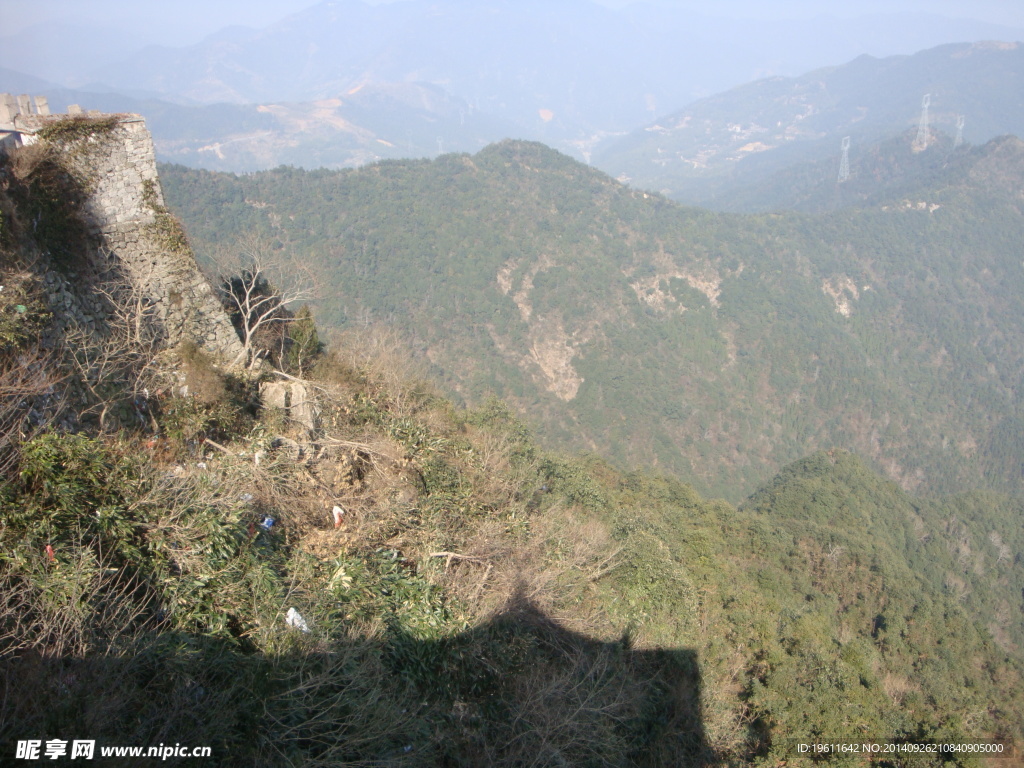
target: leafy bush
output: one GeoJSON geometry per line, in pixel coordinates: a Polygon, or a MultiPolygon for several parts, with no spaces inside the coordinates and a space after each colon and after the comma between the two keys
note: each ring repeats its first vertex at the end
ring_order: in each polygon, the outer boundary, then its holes
{"type": "Polygon", "coordinates": [[[28,272],[0,272],[0,353],[9,353],[18,348],[24,347],[31,341],[35,340],[51,321],[52,315],[49,311],[39,281],[28,272]]]}
{"type": "Polygon", "coordinates": [[[177,358],[181,363],[184,385],[179,388],[176,382],[165,387],[155,405],[156,419],[160,429],[175,446],[186,449],[193,448],[207,438],[222,442],[249,433],[256,423],[257,381],[222,372],[209,355],[192,342],[184,342],[177,349],[177,358]]]}

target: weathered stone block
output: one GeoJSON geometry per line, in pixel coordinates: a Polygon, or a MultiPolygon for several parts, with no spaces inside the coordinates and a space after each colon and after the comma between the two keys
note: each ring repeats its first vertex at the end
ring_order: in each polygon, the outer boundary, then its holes
{"type": "Polygon", "coordinates": [[[260,385],[261,402],[265,408],[272,408],[284,411],[287,417],[305,432],[315,432],[318,416],[318,409],[311,393],[306,386],[298,382],[266,382],[260,385]]]}
{"type": "Polygon", "coordinates": [[[7,124],[13,124],[15,117],[18,113],[17,105],[12,95],[4,92],[0,97],[0,123],[7,124]]]}

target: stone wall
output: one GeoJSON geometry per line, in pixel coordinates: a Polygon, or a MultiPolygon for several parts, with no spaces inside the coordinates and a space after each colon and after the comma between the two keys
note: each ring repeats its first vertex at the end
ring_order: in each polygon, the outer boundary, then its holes
{"type": "MultiPolygon", "coordinates": [[[[152,140],[141,116],[123,114],[110,129],[82,139],[54,144],[66,165],[88,190],[83,217],[95,240],[88,257],[96,275],[120,274],[131,281],[162,325],[168,344],[190,339],[228,365],[243,362],[244,351],[237,334],[177,228],[177,222],[165,211],[152,140]]],[[[91,326],[94,321],[88,296],[82,296],[79,308],[91,326]]],[[[61,116],[38,119],[37,130],[61,116]]],[[[67,284],[59,288],[65,298],[76,286],[67,284]]]]}

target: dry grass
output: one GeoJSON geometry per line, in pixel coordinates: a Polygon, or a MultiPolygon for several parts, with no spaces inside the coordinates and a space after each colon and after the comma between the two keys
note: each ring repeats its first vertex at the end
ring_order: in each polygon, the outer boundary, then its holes
{"type": "Polygon", "coordinates": [[[622,727],[627,721],[638,716],[650,682],[640,676],[610,648],[594,651],[581,648],[559,649],[560,660],[536,665],[515,678],[511,719],[501,729],[506,735],[495,743],[489,764],[497,766],[522,766],[526,768],[555,765],[617,766],[629,749],[622,727]]]}
{"type": "Polygon", "coordinates": [[[907,678],[893,673],[886,673],[882,679],[882,687],[886,694],[896,706],[900,706],[905,698],[908,694],[919,689],[919,687],[907,678]]]}
{"type": "Polygon", "coordinates": [[[63,388],[58,387],[65,377],[60,368],[58,355],[40,345],[39,337],[52,318],[45,308],[45,296],[40,282],[25,262],[0,251],[0,256],[7,262],[0,271],[0,479],[12,471],[18,459],[18,446],[41,428],[45,422],[60,414],[64,405],[63,388]]]}
{"type": "Polygon", "coordinates": [[[7,475],[15,469],[18,459],[18,446],[43,427],[45,421],[62,410],[63,398],[57,388],[63,378],[52,352],[35,346],[15,352],[0,353],[0,477],[7,475]],[[33,405],[38,405],[37,418],[33,420],[33,405]]]}
{"type": "Polygon", "coordinates": [[[139,631],[149,610],[152,595],[138,579],[97,560],[90,549],[73,550],[74,558],[57,564],[40,559],[35,572],[22,576],[4,575],[2,589],[5,599],[0,614],[0,656],[13,656],[30,650],[44,657],[79,657],[89,653],[106,653],[139,631]]]}
{"type": "Polygon", "coordinates": [[[59,563],[40,558],[16,575],[9,567],[0,578],[0,692],[0,738],[6,742],[29,732],[45,733],[52,729],[55,701],[89,701],[80,716],[83,724],[98,729],[116,727],[123,714],[126,690],[133,690],[114,661],[131,649],[146,630],[153,593],[139,579],[98,559],[90,548],[68,549],[59,563]]]}
{"type": "Polygon", "coordinates": [[[407,343],[394,329],[372,325],[364,328],[339,334],[332,341],[330,346],[333,350],[317,368],[317,377],[332,383],[348,384],[352,389],[369,395],[370,399],[381,403],[395,419],[416,416],[428,429],[443,430],[448,426],[451,414],[447,407],[433,411],[423,407],[426,400],[440,400],[437,389],[427,381],[425,366],[416,362],[407,343]]]}
{"type": "Polygon", "coordinates": [[[429,551],[429,542],[422,542],[415,552],[422,560],[434,555],[431,577],[479,623],[501,614],[517,601],[526,600],[539,611],[593,637],[611,641],[618,639],[617,630],[611,628],[596,592],[595,583],[607,569],[615,563],[618,551],[605,525],[598,521],[581,519],[571,510],[557,505],[548,511],[526,519],[495,517],[478,520],[454,555],[429,551]]]}
{"type": "Polygon", "coordinates": [[[371,644],[355,636],[347,642],[335,645],[329,654],[311,656],[297,669],[287,668],[283,690],[266,702],[266,726],[273,737],[263,740],[261,760],[290,763],[290,756],[301,753],[303,766],[411,766],[417,764],[417,756],[406,750],[415,718],[414,691],[398,692],[371,644]],[[305,717],[295,718],[297,712],[305,713],[305,717]]]}
{"type": "Polygon", "coordinates": [[[47,142],[38,142],[30,145],[23,146],[9,155],[10,160],[9,169],[12,176],[21,181],[29,179],[47,162],[52,162],[55,155],[54,149],[47,142]]]}
{"type": "Polygon", "coordinates": [[[224,375],[215,364],[212,357],[193,342],[187,341],[178,346],[177,356],[181,363],[184,382],[188,394],[206,405],[222,401],[228,395],[224,375]]]}

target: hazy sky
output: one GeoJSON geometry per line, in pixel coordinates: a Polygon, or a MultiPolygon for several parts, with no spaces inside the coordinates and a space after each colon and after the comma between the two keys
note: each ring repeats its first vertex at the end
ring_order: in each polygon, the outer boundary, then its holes
{"type": "MultiPolygon", "coordinates": [[[[40,22],[63,21],[79,24],[113,23],[144,37],[140,42],[156,42],[172,45],[190,44],[225,26],[238,25],[263,27],[289,14],[315,4],[312,0],[151,0],[0,0],[0,37],[40,22]]],[[[1024,0],[718,0],[713,6],[705,0],[652,0],[657,3],[691,8],[698,13],[747,18],[798,18],[824,14],[842,16],[903,11],[930,12],[952,17],[971,18],[1024,28],[1024,0]]],[[[618,7],[629,4],[631,0],[595,0],[603,5],[618,7]]],[[[374,4],[396,0],[369,0],[374,4]]]]}

